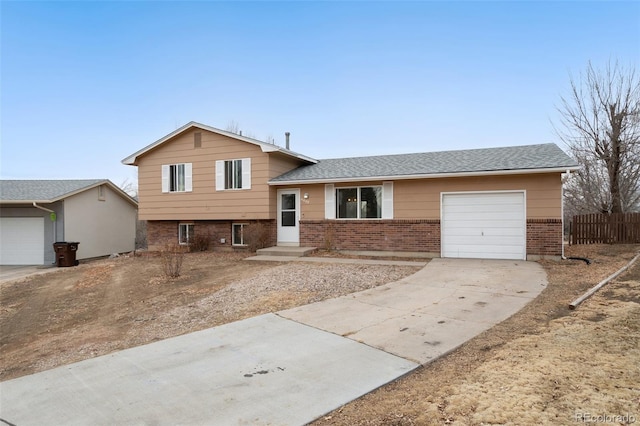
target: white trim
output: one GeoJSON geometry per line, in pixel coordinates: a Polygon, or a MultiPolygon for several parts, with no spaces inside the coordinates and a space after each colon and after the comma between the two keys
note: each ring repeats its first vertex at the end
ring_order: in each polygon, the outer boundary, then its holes
{"type": "Polygon", "coordinates": [[[301,214],[300,189],[298,188],[277,189],[277,217],[276,221],[277,229],[277,245],[288,246],[299,246],[300,242],[300,222],[301,214]],[[288,194],[295,194],[296,199],[295,212],[295,226],[291,227],[292,226],[282,227],[282,194],[288,194]],[[291,232],[284,232],[286,227],[286,231],[293,231],[291,232]],[[288,235],[290,234],[296,234],[294,235],[288,235]]]}
{"type": "Polygon", "coordinates": [[[221,191],[225,190],[225,175],[224,177],[225,161],[223,160],[215,160],[215,179],[216,179],[215,183],[216,191],[221,191]]]}
{"type": "Polygon", "coordinates": [[[382,189],[382,206],[381,219],[393,219],[394,215],[393,182],[383,182],[382,189]]]}
{"type": "Polygon", "coordinates": [[[188,229],[188,225],[192,227],[193,232],[195,232],[195,226],[193,222],[179,222],[178,225],[178,244],[181,245],[189,245],[191,242],[191,237],[193,237],[193,235],[189,235],[188,229]],[[189,241],[185,243],[181,242],[181,229],[182,225],[187,226],[187,241],[189,241]]]}
{"type": "Polygon", "coordinates": [[[452,177],[492,176],[499,175],[530,174],[536,174],[572,171],[579,170],[578,166],[573,167],[563,167],[543,169],[528,169],[508,170],[469,172],[454,172],[448,173],[426,174],[401,175],[393,176],[370,176],[342,178],[302,180],[280,181],[269,181],[268,184],[273,186],[284,185],[295,185],[308,184],[329,183],[352,182],[361,182],[387,180],[388,181],[416,179],[428,179],[452,177]]]}
{"type": "Polygon", "coordinates": [[[244,241],[244,233],[245,227],[249,225],[249,223],[243,222],[232,222],[231,239],[231,243],[232,247],[246,247],[247,245],[244,241]],[[238,244],[234,243],[234,226],[241,226],[242,228],[241,235],[242,233],[242,244],[238,244]]]}
{"type": "Polygon", "coordinates": [[[243,158],[242,160],[241,158],[242,170],[242,188],[240,189],[251,189],[251,158],[243,158]]]}
{"type": "Polygon", "coordinates": [[[192,192],[193,188],[192,169],[192,163],[184,163],[185,167],[185,192],[192,192]]]}
{"type": "Polygon", "coordinates": [[[263,152],[279,152],[288,156],[296,158],[311,163],[316,163],[319,161],[303,155],[280,147],[276,145],[250,138],[192,121],[179,128],[122,160],[121,162],[126,165],[137,165],[136,162],[139,157],[180,134],[194,127],[231,138],[244,142],[259,146],[263,152]]]}
{"type": "Polygon", "coordinates": [[[344,186],[334,188],[334,197],[335,203],[334,207],[335,219],[341,220],[354,221],[379,220],[384,219],[384,185],[376,185],[372,184],[372,185],[344,186]],[[380,188],[381,195],[380,206],[380,212],[381,216],[373,218],[361,218],[361,188],[380,188]],[[356,189],[357,197],[357,217],[353,217],[347,218],[338,217],[337,212],[337,208],[338,204],[337,200],[338,190],[342,190],[345,189],[356,189]]]}
{"type": "Polygon", "coordinates": [[[331,184],[325,184],[325,219],[336,219],[336,207],[335,200],[336,194],[335,189],[335,185],[331,184]]]}
{"type": "Polygon", "coordinates": [[[169,185],[170,165],[168,164],[163,164],[161,167],[161,184],[162,192],[165,193],[171,192],[169,190],[169,185]]]}
{"type": "Polygon", "coordinates": [[[192,192],[193,188],[192,181],[192,163],[173,163],[169,164],[162,164],[162,176],[161,180],[162,184],[162,193],[177,193],[192,192]],[[184,166],[184,190],[177,190],[171,191],[171,167],[175,165],[176,175],[176,179],[179,169],[180,164],[184,166]]]}
{"type": "Polygon", "coordinates": [[[215,164],[216,184],[216,191],[226,191],[251,190],[251,158],[234,158],[236,159],[216,160],[215,164]],[[239,188],[231,187],[226,189],[226,179],[225,170],[227,161],[231,163],[235,173],[235,162],[241,161],[242,175],[241,174],[242,186],[239,188]]]}
{"type": "Polygon", "coordinates": [[[443,212],[444,213],[443,203],[445,195],[483,194],[512,193],[519,193],[523,194],[523,224],[524,246],[524,258],[521,260],[526,260],[527,254],[527,190],[489,190],[485,191],[458,191],[440,192],[440,227],[441,231],[440,240],[441,249],[440,256],[444,258],[444,234],[445,228],[443,212]]]}
{"type": "MultiPolygon", "coordinates": [[[[88,186],[69,192],[51,199],[36,199],[14,200],[0,200],[0,204],[10,204],[12,205],[37,203],[42,204],[50,204],[70,197],[94,188],[100,185],[106,185],[113,190],[130,203],[137,207],[138,205],[137,201],[120,188],[114,184],[109,180],[101,180],[88,186]]],[[[51,182],[56,182],[55,180],[51,180],[51,182]]]]}

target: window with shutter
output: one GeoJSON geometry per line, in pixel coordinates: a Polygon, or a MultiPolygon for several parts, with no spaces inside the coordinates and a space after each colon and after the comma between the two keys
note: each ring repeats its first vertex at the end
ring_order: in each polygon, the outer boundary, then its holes
{"type": "Polygon", "coordinates": [[[162,192],[192,192],[192,163],[181,163],[179,164],[162,165],[162,192]]]}
{"type": "Polygon", "coordinates": [[[251,158],[244,158],[246,159],[222,160],[216,161],[216,190],[241,189],[251,189],[251,158]]]}

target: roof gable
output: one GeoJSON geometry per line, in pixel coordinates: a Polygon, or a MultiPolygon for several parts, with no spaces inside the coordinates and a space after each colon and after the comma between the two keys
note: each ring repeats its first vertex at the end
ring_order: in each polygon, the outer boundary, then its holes
{"type": "Polygon", "coordinates": [[[122,190],[107,179],[93,179],[89,180],[0,180],[0,202],[9,203],[29,203],[33,202],[50,203],[58,201],[101,185],[106,185],[108,186],[132,204],[137,205],[136,201],[122,190]]]}
{"type": "Polygon", "coordinates": [[[316,163],[317,160],[267,142],[260,141],[256,139],[250,138],[192,121],[138,151],[122,160],[122,163],[126,165],[136,165],[138,158],[152,150],[170,141],[177,136],[193,128],[197,128],[221,135],[243,142],[259,146],[264,153],[276,152],[298,159],[302,160],[308,163],[316,163]]]}
{"type": "Polygon", "coordinates": [[[579,165],[556,145],[551,143],[547,144],[493,148],[379,156],[343,158],[320,160],[315,164],[303,166],[283,174],[271,180],[272,184],[349,181],[368,179],[402,179],[426,177],[442,177],[446,176],[492,174],[576,170],[579,165]]]}

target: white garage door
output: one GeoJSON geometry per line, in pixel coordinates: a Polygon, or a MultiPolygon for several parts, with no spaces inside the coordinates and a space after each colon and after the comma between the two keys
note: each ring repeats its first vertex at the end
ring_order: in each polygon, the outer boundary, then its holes
{"type": "Polygon", "coordinates": [[[0,218],[0,264],[5,265],[40,265],[44,263],[44,218],[0,218]]]}
{"type": "Polygon", "coordinates": [[[524,192],[504,192],[488,193],[455,193],[442,195],[442,257],[498,259],[526,259],[526,220],[524,192]]]}

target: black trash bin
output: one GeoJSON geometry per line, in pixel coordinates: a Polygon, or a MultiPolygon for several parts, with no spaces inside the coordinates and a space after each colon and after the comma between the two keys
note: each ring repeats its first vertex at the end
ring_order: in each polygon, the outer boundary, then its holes
{"type": "Polygon", "coordinates": [[[78,248],[79,242],[55,242],[53,245],[56,256],[56,265],[59,267],[67,267],[76,266],[80,263],[76,258],[76,253],[78,248]]]}

